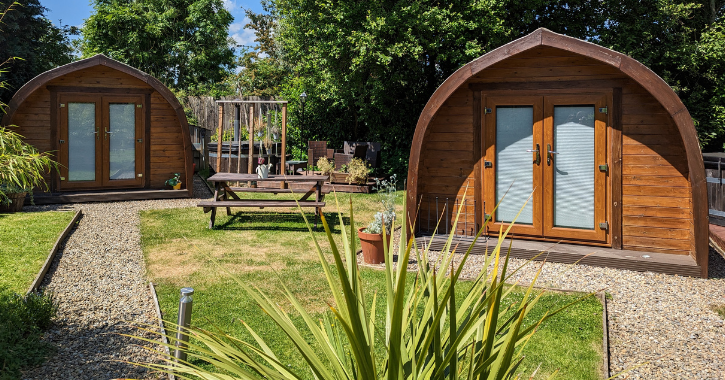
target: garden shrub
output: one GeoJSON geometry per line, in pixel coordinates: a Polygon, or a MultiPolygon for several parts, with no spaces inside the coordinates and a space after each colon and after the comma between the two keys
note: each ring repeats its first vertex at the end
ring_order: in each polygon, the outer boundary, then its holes
{"type": "Polygon", "coordinates": [[[360,185],[367,183],[369,171],[365,163],[362,159],[358,158],[354,158],[347,164],[348,180],[349,185],[353,183],[360,185]]]}
{"type": "Polygon", "coordinates": [[[322,173],[322,175],[330,175],[334,170],[334,161],[330,160],[326,157],[321,157],[317,162],[317,167],[322,173]]]}
{"type": "Polygon", "coordinates": [[[0,380],[20,378],[22,369],[41,364],[47,357],[53,353],[54,349],[50,344],[41,340],[42,333],[49,328],[57,312],[57,306],[51,294],[42,292],[32,293],[24,296],[0,289],[0,380]]]}

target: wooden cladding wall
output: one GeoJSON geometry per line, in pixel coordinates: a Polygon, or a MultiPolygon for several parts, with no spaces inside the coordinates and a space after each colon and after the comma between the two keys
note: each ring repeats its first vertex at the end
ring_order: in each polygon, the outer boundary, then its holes
{"type": "MultiPolygon", "coordinates": [[[[590,93],[607,90],[611,95],[614,88],[621,88],[621,102],[619,113],[610,113],[610,125],[614,124],[612,116],[621,115],[621,192],[621,245],[623,249],[679,254],[689,254],[695,250],[691,188],[684,145],[672,118],[654,97],[616,68],[587,57],[551,47],[538,47],[510,57],[480,72],[458,88],[442,105],[429,124],[422,142],[417,187],[417,193],[420,204],[418,222],[421,226],[434,225],[438,218],[428,217],[435,214],[435,208],[423,199],[427,196],[461,198],[464,193],[472,201],[481,190],[474,185],[479,141],[474,138],[474,92],[503,94],[534,95],[560,93],[590,93]]],[[[470,226],[476,217],[481,223],[483,212],[465,213],[465,222],[470,226]]],[[[608,141],[607,160],[612,165],[611,157],[613,141],[608,141]]],[[[608,215],[612,215],[611,194],[608,194],[608,215]]],[[[611,191],[611,177],[608,181],[607,193],[611,191]]],[[[477,204],[480,211],[485,205],[477,204]]]]}
{"type": "Polygon", "coordinates": [[[166,180],[172,177],[174,173],[186,173],[185,149],[182,128],[176,112],[166,99],[148,84],[130,75],[106,66],[95,66],[75,71],[49,81],[29,95],[13,114],[9,124],[19,126],[15,131],[25,137],[25,141],[42,151],[51,151],[57,149],[52,139],[55,134],[51,127],[51,94],[48,88],[72,87],[80,91],[90,88],[110,88],[121,94],[126,90],[133,91],[146,90],[150,95],[150,114],[147,119],[150,123],[146,136],[150,141],[150,156],[145,158],[151,162],[147,167],[148,187],[154,189],[164,189],[166,180]]]}

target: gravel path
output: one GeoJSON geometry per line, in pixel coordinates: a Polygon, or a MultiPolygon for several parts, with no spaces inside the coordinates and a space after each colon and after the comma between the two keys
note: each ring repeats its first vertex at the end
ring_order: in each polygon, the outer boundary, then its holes
{"type": "MultiPolygon", "coordinates": [[[[630,271],[570,264],[546,263],[537,282],[537,286],[588,292],[604,290],[611,295],[608,305],[611,374],[616,374],[633,367],[637,368],[622,375],[617,379],[725,379],[725,324],[722,318],[710,309],[711,305],[725,305],[725,260],[711,249],[709,260],[709,279],[690,278],[656,273],[630,271]]],[[[478,274],[484,264],[483,256],[471,255],[468,260],[462,273],[465,277],[472,278],[478,274]]],[[[509,282],[520,280],[522,284],[530,284],[541,263],[537,262],[528,265],[509,282]]],[[[511,269],[525,264],[524,260],[512,259],[511,269]]],[[[410,262],[408,267],[416,271],[416,263],[410,262]]],[[[431,259],[436,259],[437,253],[431,252],[431,259]]]]}
{"type": "MultiPolygon", "coordinates": [[[[42,285],[54,293],[59,305],[59,313],[55,324],[44,338],[58,348],[57,353],[43,365],[24,374],[23,379],[79,379],[156,378],[158,374],[151,374],[144,368],[124,363],[119,360],[142,362],[154,360],[154,356],[147,350],[139,346],[140,341],[117,335],[125,333],[139,335],[139,331],[128,326],[128,322],[158,324],[145,274],[145,266],[140,244],[139,226],[139,211],[149,209],[187,207],[195,205],[196,199],[157,200],[26,207],[25,211],[67,209],[82,209],[84,215],[57,255],[42,285]]],[[[207,198],[208,192],[196,178],[195,192],[207,198]]]]}

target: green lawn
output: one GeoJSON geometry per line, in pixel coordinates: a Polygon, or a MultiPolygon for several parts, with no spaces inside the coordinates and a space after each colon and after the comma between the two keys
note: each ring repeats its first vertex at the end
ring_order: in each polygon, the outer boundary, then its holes
{"type": "MultiPolygon", "coordinates": [[[[295,355],[288,342],[278,329],[243,292],[233,280],[219,271],[209,258],[214,258],[241,279],[271,294],[288,312],[292,306],[281,296],[279,282],[283,281],[311,312],[322,313],[327,310],[327,303],[332,301],[309,234],[300,215],[288,209],[249,209],[229,217],[223,212],[218,213],[216,230],[207,229],[209,215],[197,208],[144,211],[141,215],[142,242],[149,278],[158,284],[159,301],[166,320],[174,321],[178,305],[179,289],[184,286],[195,287],[193,324],[208,329],[220,329],[240,338],[252,340],[239,320],[244,320],[268,341],[281,360],[302,373],[308,373],[301,358],[295,355]]],[[[549,374],[560,368],[560,379],[598,379],[600,374],[602,334],[602,309],[598,300],[592,298],[547,321],[527,347],[524,372],[529,374],[541,363],[540,375],[549,374]]],[[[365,226],[379,206],[376,195],[353,195],[356,226],[365,226]]],[[[573,301],[578,296],[551,293],[545,296],[529,317],[531,322],[544,312],[573,301]]],[[[374,291],[384,292],[384,273],[364,268],[360,273],[366,286],[369,302],[374,291]]],[[[339,231],[333,197],[329,195],[325,213],[339,239],[339,231]]],[[[385,318],[384,303],[379,298],[377,315],[385,318]]],[[[456,299],[463,300],[468,287],[464,282],[456,299]]],[[[348,195],[340,195],[342,206],[349,210],[348,195]]],[[[316,233],[319,242],[326,242],[323,231],[316,233]]],[[[302,326],[302,320],[292,313],[292,320],[302,326]]],[[[349,222],[349,211],[343,211],[345,223],[349,222]]],[[[403,193],[399,192],[398,199],[402,209],[403,193]]],[[[322,244],[323,250],[329,250],[328,244],[322,244]]]]}
{"type": "Polygon", "coordinates": [[[74,212],[50,212],[23,212],[12,214],[0,214],[0,291],[11,291],[21,294],[25,293],[39,271],[54,243],[73,217],[74,212]]]}

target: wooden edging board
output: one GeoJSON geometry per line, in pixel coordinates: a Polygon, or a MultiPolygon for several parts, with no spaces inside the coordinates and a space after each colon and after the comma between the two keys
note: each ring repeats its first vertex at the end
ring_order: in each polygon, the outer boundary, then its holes
{"type": "MultiPolygon", "coordinates": [[[[608,320],[607,304],[605,291],[599,291],[594,294],[600,301],[602,305],[602,325],[603,331],[602,354],[602,379],[606,379],[610,378],[610,366],[609,343],[608,320]]],[[[552,292],[566,293],[570,294],[574,293],[581,294],[587,294],[587,292],[581,291],[546,287],[534,286],[534,288],[552,292]]],[[[359,266],[375,270],[385,270],[384,266],[372,264],[359,263],[359,266]]],[[[519,284],[518,286],[526,288],[528,285],[519,284]]],[[[358,250],[357,255],[361,255],[363,250],[358,250]]],[[[462,280],[472,280],[472,278],[462,278],[462,280]]],[[[413,272],[409,268],[408,272],[413,272]]]]}
{"type": "Polygon", "coordinates": [[[47,258],[33,282],[31,284],[27,292],[28,293],[34,292],[38,289],[49,269],[62,243],[69,234],[82,215],[82,211],[79,209],[66,227],[62,232],[51,249],[47,258]]]}
{"type": "MultiPolygon", "coordinates": [[[[156,313],[159,323],[160,332],[163,343],[169,344],[165,327],[163,322],[162,315],[159,304],[156,291],[153,282],[149,282],[149,287],[150,291],[153,301],[156,313]]],[[[169,347],[168,346],[164,346],[165,353],[171,358],[169,347]]],[[[169,380],[175,380],[174,374],[168,373],[169,380]]]]}

